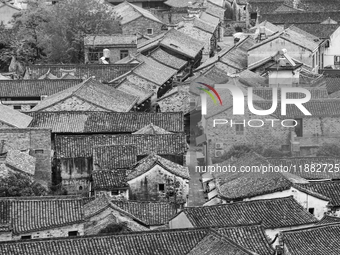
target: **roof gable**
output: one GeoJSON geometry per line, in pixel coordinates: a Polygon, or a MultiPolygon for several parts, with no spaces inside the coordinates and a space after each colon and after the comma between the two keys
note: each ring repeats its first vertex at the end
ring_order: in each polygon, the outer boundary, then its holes
{"type": "Polygon", "coordinates": [[[172,134],[172,132],[166,131],[166,130],[159,127],[151,123],[150,124],[133,133],[134,134],[165,134],[172,134]]]}

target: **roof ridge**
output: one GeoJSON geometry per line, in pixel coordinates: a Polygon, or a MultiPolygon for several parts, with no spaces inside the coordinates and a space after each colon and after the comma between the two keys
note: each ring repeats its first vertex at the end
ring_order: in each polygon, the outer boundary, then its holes
{"type": "Polygon", "coordinates": [[[322,228],[330,226],[335,226],[339,225],[340,228],[340,222],[335,222],[337,223],[331,223],[320,225],[315,225],[307,227],[297,229],[289,230],[285,230],[281,231],[281,233],[286,234],[288,234],[292,232],[306,231],[315,229],[322,228]]]}

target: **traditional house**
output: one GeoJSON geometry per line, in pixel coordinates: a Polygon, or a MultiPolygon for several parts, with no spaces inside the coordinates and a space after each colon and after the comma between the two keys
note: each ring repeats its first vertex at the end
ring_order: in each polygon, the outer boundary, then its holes
{"type": "Polygon", "coordinates": [[[79,79],[85,80],[91,77],[95,77],[95,79],[101,82],[108,82],[124,74],[129,71],[137,65],[135,64],[72,64],[50,64],[48,65],[29,65],[26,69],[24,79],[28,80],[35,79],[55,79],[55,77],[60,78],[66,75],[72,75],[79,79]]]}
{"type": "Polygon", "coordinates": [[[249,30],[254,33],[254,36],[260,40],[263,38],[266,38],[274,34],[282,31],[283,29],[284,28],[275,25],[265,20],[259,24],[258,24],[251,28],[249,30]]]}
{"type": "Polygon", "coordinates": [[[35,106],[42,100],[46,97],[79,84],[83,80],[68,79],[70,80],[58,79],[53,80],[48,79],[44,80],[6,80],[0,81],[0,98],[3,104],[12,108],[19,111],[25,112],[29,111],[35,106]]]}
{"type": "Polygon", "coordinates": [[[276,53],[283,48],[289,52],[290,57],[308,66],[317,74],[319,67],[319,39],[314,36],[310,35],[302,34],[297,32],[292,29],[287,29],[283,31],[267,38],[248,49],[248,65],[251,66],[260,61],[267,58],[272,56],[276,53]]]}
{"type": "Polygon", "coordinates": [[[112,145],[135,145],[137,148],[137,161],[147,156],[152,152],[162,156],[179,164],[184,164],[184,157],[187,147],[184,133],[178,134],[169,134],[155,135],[151,134],[143,135],[138,134],[128,135],[98,135],[94,134],[90,136],[88,135],[61,135],[56,137],[55,144],[55,148],[56,172],[64,186],[68,186],[75,192],[83,193],[89,190],[90,179],[88,177],[91,175],[93,167],[93,149],[95,146],[112,145]],[[66,178],[60,178],[63,174],[66,178]]]}
{"type": "Polygon", "coordinates": [[[179,85],[167,92],[167,93],[157,100],[157,104],[159,105],[161,113],[162,112],[183,112],[184,115],[188,113],[190,110],[190,95],[189,90],[190,86],[188,85],[179,85]]]}
{"type": "Polygon", "coordinates": [[[0,6],[0,25],[4,25],[6,29],[7,28],[12,28],[13,24],[12,25],[13,19],[13,15],[19,13],[20,13],[21,9],[17,6],[6,2],[7,1],[1,1],[0,6]]]}
{"type": "Polygon", "coordinates": [[[248,1],[244,0],[233,0],[232,2],[233,16],[233,20],[237,21],[241,21],[246,23],[246,27],[250,26],[249,25],[249,20],[248,1]]]}
{"type": "Polygon", "coordinates": [[[153,153],[148,156],[138,161],[133,170],[128,174],[127,178],[129,186],[129,199],[138,200],[164,201],[167,199],[173,199],[176,204],[182,204],[186,203],[189,192],[189,181],[190,177],[188,168],[175,163],[156,154],[153,153]]]}
{"type": "MultiPolygon", "coordinates": [[[[164,230],[144,231],[116,234],[108,234],[93,236],[61,238],[54,238],[53,241],[49,240],[35,240],[27,241],[5,242],[0,243],[0,252],[10,255],[14,255],[18,253],[29,255],[42,255],[47,253],[51,255],[64,255],[82,253],[86,252],[87,255],[97,255],[100,250],[103,254],[116,253],[128,254],[132,255],[147,254],[153,255],[160,254],[170,254],[183,255],[187,254],[193,250],[197,252],[196,246],[202,247],[203,244],[208,242],[209,246],[212,243],[216,244],[213,248],[217,255],[232,254],[236,253],[244,255],[269,254],[273,251],[266,242],[263,234],[259,236],[256,230],[251,230],[252,235],[247,235],[246,239],[241,235],[236,236],[238,232],[236,231],[234,236],[220,236],[224,228],[221,227],[216,230],[212,230],[208,228],[188,229],[164,230]],[[259,251],[263,247],[262,253],[254,252],[250,252],[246,245],[251,245],[259,251]],[[222,246],[222,250],[217,249],[222,246]],[[72,241],[72,245],[68,244],[72,241]]],[[[247,228],[242,229],[246,232],[247,228]]],[[[239,233],[243,233],[240,229],[239,233]]]]}
{"type": "MultiPolygon", "coordinates": [[[[42,128],[4,128],[0,129],[0,139],[2,146],[2,153],[8,152],[12,150],[23,151],[29,150],[29,155],[36,159],[34,178],[34,180],[47,187],[51,184],[52,175],[51,166],[51,158],[52,154],[51,143],[51,130],[42,128]]],[[[20,165],[20,160],[15,163],[20,165]]]]}
{"type": "MultiPolygon", "coordinates": [[[[132,3],[137,6],[146,9],[154,8],[159,9],[166,9],[166,5],[164,4],[165,0],[154,0],[150,1],[142,0],[129,0],[130,3],[132,3]]],[[[124,0],[108,0],[107,2],[115,6],[120,4],[124,2],[124,0]]]]}
{"type": "Polygon", "coordinates": [[[126,57],[130,54],[136,53],[137,49],[137,35],[127,35],[115,34],[113,35],[88,35],[84,38],[85,56],[85,63],[97,63],[103,55],[104,48],[109,50],[109,57],[110,63],[114,63],[126,57]]]}
{"type": "Polygon", "coordinates": [[[235,226],[248,224],[258,224],[261,222],[267,235],[273,240],[278,233],[285,230],[297,229],[314,225],[318,221],[314,216],[303,209],[301,205],[296,202],[292,196],[284,198],[257,200],[246,202],[239,202],[227,204],[199,207],[186,207],[180,212],[169,222],[169,226],[171,229],[182,228],[210,227],[217,226],[235,226]]]}
{"type": "Polygon", "coordinates": [[[0,198],[1,209],[5,206],[7,210],[1,212],[9,215],[4,215],[8,219],[8,223],[10,230],[10,240],[29,239],[36,239],[56,237],[79,236],[84,234],[84,225],[83,202],[82,198],[62,197],[31,197],[9,198],[0,198]]]}
{"type": "Polygon", "coordinates": [[[190,75],[192,70],[198,67],[201,63],[203,50],[204,48],[204,42],[198,41],[191,37],[175,29],[170,29],[170,30],[154,39],[138,45],[138,51],[146,55],[153,51],[157,48],[160,48],[170,54],[185,61],[189,62],[187,70],[181,77],[182,81],[190,75]]]}
{"type": "MultiPolygon", "coordinates": [[[[127,86],[131,83],[145,91],[142,95],[143,99],[145,94],[147,91],[148,93],[153,92],[152,100],[161,96],[169,90],[172,86],[172,82],[174,77],[178,71],[163,64],[151,58],[145,56],[141,54],[139,54],[133,58],[141,63],[129,72],[111,81],[111,83],[118,83],[117,87],[123,88],[127,86]],[[160,72],[163,75],[159,75],[160,72]]],[[[140,92],[137,90],[134,95],[139,96],[140,92]]]]}
{"type": "Polygon", "coordinates": [[[280,244],[284,253],[282,254],[297,255],[305,255],[310,254],[310,250],[311,251],[316,254],[337,254],[340,252],[339,239],[340,223],[335,223],[333,224],[322,225],[295,230],[287,231],[283,231],[280,235],[280,244]]]}
{"type": "Polygon", "coordinates": [[[207,0],[205,4],[207,8],[205,12],[206,12],[211,15],[217,17],[224,25],[225,20],[229,18],[230,20],[231,18],[231,6],[229,2],[228,1],[220,0],[207,0]],[[229,14],[227,11],[227,10],[229,10],[229,14]]]}
{"type": "Polygon", "coordinates": [[[31,110],[32,112],[41,111],[83,111],[126,112],[133,111],[137,107],[138,97],[131,95],[99,82],[91,78],[90,78],[85,81],[68,89],[61,91],[46,98],[31,110]]]}
{"type": "Polygon", "coordinates": [[[182,22],[181,23],[178,27],[178,30],[182,32],[199,41],[201,41],[205,43],[202,61],[204,61],[208,58],[214,56],[217,50],[217,43],[219,39],[218,36],[219,33],[217,24],[216,26],[199,18],[195,17],[191,20],[186,20],[182,22]]]}
{"type": "Polygon", "coordinates": [[[162,21],[157,18],[157,17],[147,10],[130,3],[126,1],[114,7],[113,11],[120,24],[124,35],[130,35],[139,33],[145,35],[152,37],[162,33],[162,26],[164,25],[162,21]]]}

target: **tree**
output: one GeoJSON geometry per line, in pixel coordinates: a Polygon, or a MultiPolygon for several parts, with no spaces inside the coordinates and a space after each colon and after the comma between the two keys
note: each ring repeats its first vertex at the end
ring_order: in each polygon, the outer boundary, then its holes
{"type": "Polygon", "coordinates": [[[28,5],[27,9],[14,17],[13,29],[0,28],[0,61],[8,63],[8,59],[14,56],[19,60],[29,63],[43,62],[54,63],[82,63],[84,59],[84,52],[83,39],[88,34],[111,34],[120,33],[121,29],[118,22],[115,21],[114,15],[112,7],[100,0],[63,0],[52,6],[46,5],[46,0],[31,0],[28,5]]]}
{"type": "Polygon", "coordinates": [[[36,196],[40,196],[47,195],[47,190],[40,184],[31,180],[30,178],[19,173],[10,173],[8,176],[0,178],[0,197],[5,197],[36,196]]]}

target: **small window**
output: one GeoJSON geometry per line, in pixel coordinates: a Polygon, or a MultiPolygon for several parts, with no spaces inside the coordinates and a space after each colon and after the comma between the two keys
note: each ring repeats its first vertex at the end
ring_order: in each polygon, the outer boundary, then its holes
{"type": "Polygon", "coordinates": [[[113,190],[112,192],[111,190],[111,195],[115,196],[118,195],[119,195],[119,191],[117,190],[113,190]]]}
{"type": "Polygon", "coordinates": [[[43,154],[44,152],[44,150],[35,150],[35,154],[43,154]]]}
{"type": "Polygon", "coordinates": [[[69,231],[68,234],[68,236],[78,236],[78,231],[69,231]]]}
{"type": "Polygon", "coordinates": [[[158,188],[160,192],[164,192],[165,190],[165,184],[160,184],[159,183],[158,188]]]}
{"type": "Polygon", "coordinates": [[[16,110],[21,110],[21,106],[19,105],[15,105],[14,108],[16,110]]]}
{"type": "Polygon", "coordinates": [[[334,56],[334,65],[340,65],[340,56],[334,56]]]}
{"type": "Polygon", "coordinates": [[[153,35],[153,29],[152,28],[148,28],[147,31],[148,36],[149,35],[153,35]]]}
{"type": "Polygon", "coordinates": [[[120,59],[122,59],[128,56],[129,53],[128,50],[120,50],[120,59]]]}
{"type": "Polygon", "coordinates": [[[237,136],[238,135],[243,135],[244,133],[244,125],[242,124],[235,124],[235,128],[237,136]]]}
{"type": "Polygon", "coordinates": [[[24,240],[32,239],[31,235],[27,235],[25,236],[21,236],[21,239],[24,240]]]}
{"type": "Polygon", "coordinates": [[[80,191],[84,189],[83,188],[82,186],[79,186],[79,189],[80,191]]]}
{"type": "Polygon", "coordinates": [[[310,213],[314,215],[314,208],[310,208],[308,209],[309,213],[310,213]]]}

